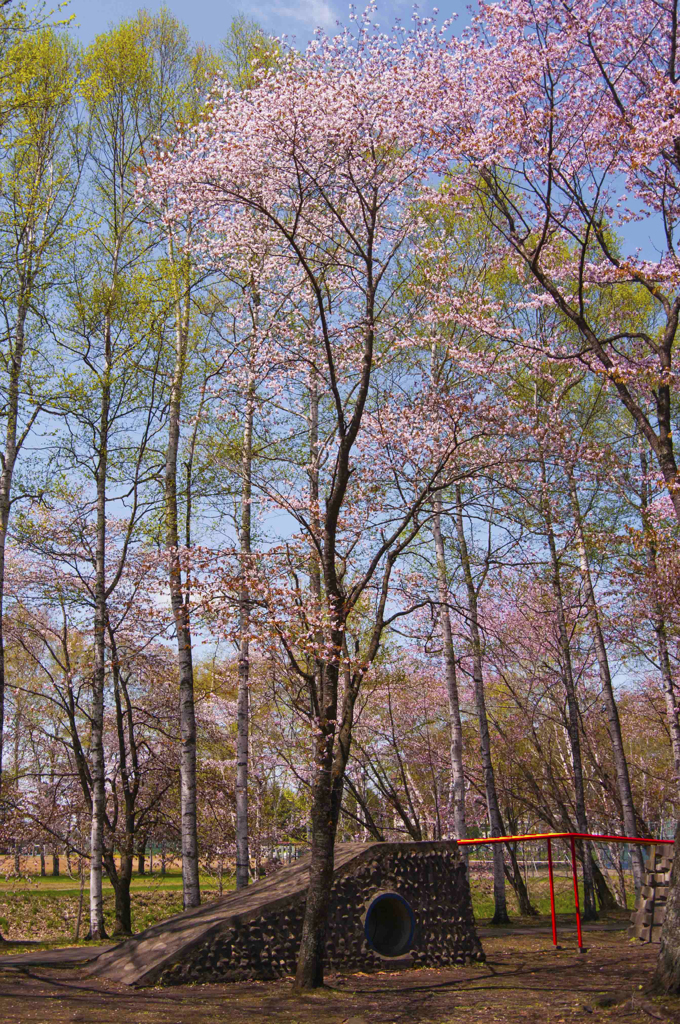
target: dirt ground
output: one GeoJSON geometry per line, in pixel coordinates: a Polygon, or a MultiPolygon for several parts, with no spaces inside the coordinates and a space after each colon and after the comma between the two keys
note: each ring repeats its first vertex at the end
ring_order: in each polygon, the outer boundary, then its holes
{"type": "Polygon", "coordinates": [[[484,937],[487,964],[465,968],[404,970],[396,973],[329,975],[325,990],[299,998],[293,994],[291,981],[133,990],[124,986],[86,978],[81,968],[9,967],[5,957],[0,965],[0,1020],[5,1024],[253,1024],[455,1024],[483,1021],[487,1024],[561,1024],[580,1020],[600,1024],[664,1021],[680,1022],[680,998],[653,1000],[643,993],[653,971],[658,947],[627,940],[624,932],[588,931],[587,951],[581,955],[567,935],[564,949],[553,952],[549,935],[505,933],[484,937]]]}

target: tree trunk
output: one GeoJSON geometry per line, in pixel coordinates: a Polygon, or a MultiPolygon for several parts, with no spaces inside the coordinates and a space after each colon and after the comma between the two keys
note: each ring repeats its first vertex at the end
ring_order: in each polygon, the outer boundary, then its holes
{"type": "MultiPolygon", "coordinates": [[[[571,658],[571,652],[564,608],[560,568],[551,513],[547,498],[547,478],[544,459],[541,453],[540,462],[542,487],[544,496],[542,502],[551,562],[551,581],[556,610],[561,658],[560,670],[565,691],[568,714],[567,731],[571,748],[577,825],[579,832],[585,833],[589,832],[586,809],[581,750],[579,712],[571,658]]],[[[597,916],[590,849],[590,844],[578,841],[582,858],[584,882],[584,897],[583,920],[594,920],[597,916]]]]}
{"type": "MultiPolygon", "coordinates": [[[[384,565],[372,627],[364,644],[355,636],[356,668],[351,672],[346,629],[349,616],[377,571],[377,563],[372,560],[363,579],[345,591],[346,552],[338,551],[338,533],[342,532],[348,485],[352,475],[351,456],[370,394],[375,340],[375,292],[380,275],[373,277],[373,227],[369,227],[363,345],[359,378],[351,393],[351,415],[343,400],[344,386],[338,386],[325,296],[327,284],[310,274],[311,292],[324,344],[319,347],[325,356],[334,396],[330,403],[335,415],[334,434],[338,442],[332,466],[328,467],[329,487],[321,513],[318,502],[310,510],[311,572],[318,558],[323,573],[323,595],[319,602],[325,642],[312,656],[316,666],[310,671],[292,656],[291,660],[308,690],[313,760],[312,795],[312,842],[309,884],[296,977],[296,989],[316,988],[323,980],[324,945],[334,861],[334,845],[343,792],[344,774],[350,752],[355,702],[366,671],[376,658],[386,623],[385,610],[394,561],[417,534],[419,525],[409,515],[404,521],[404,531],[385,539],[384,565]],[[339,665],[343,665],[344,690],[342,712],[338,720],[339,665]],[[311,527],[315,519],[322,519],[322,528],[311,527]]],[[[375,203],[364,211],[374,225],[378,210],[375,203]]],[[[312,381],[317,379],[317,370],[312,367],[312,381]]]]}
{"type": "MultiPolygon", "coordinates": [[[[665,698],[668,724],[673,754],[676,783],[680,788],[680,722],[668,648],[665,618],[660,602],[653,598],[652,605],[653,618],[652,623],[657,641],[657,648],[665,698]]],[[[655,581],[657,577],[656,543],[653,530],[648,520],[648,511],[649,499],[647,479],[648,468],[646,455],[643,451],[640,456],[643,481],[641,492],[641,516],[645,542],[647,565],[655,581]]]]}
{"type": "MultiPolygon", "coordinates": [[[[124,831],[119,840],[120,856],[120,870],[116,868],[113,846],[117,829],[112,829],[112,845],[106,859],[107,871],[115,892],[115,917],[114,934],[132,934],[130,898],[130,885],[133,867],[133,856],[136,833],[135,807],[140,785],[139,758],[132,703],[128,689],[129,679],[121,670],[115,634],[109,623],[113,684],[116,713],[116,724],[119,750],[118,754],[120,779],[124,800],[124,831]],[[125,725],[127,721],[127,744],[125,725]]],[[[144,855],[146,838],[142,837],[139,842],[139,873],[144,875],[144,855]]]]}
{"type": "Polygon", "coordinates": [[[332,745],[323,733],[316,740],[315,772],[312,787],[311,825],[312,829],[311,858],[305,914],[295,982],[296,990],[320,987],[323,983],[323,969],[325,954],[325,939],[334,864],[334,850],[336,825],[332,816],[331,772],[332,768],[332,745]]]}
{"type": "Polygon", "coordinates": [[[196,731],[192,645],[189,614],[189,595],[183,593],[181,566],[180,567],[177,485],[177,468],[180,434],[181,401],[187,350],[189,314],[189,285],[182,276],[182,286],[175,278],[177,323],[174,366],[169,406],[169,427],[165,474],[166,545],[168,549],[169,587],[178,648],[179,707],[181,746],[180,751],[180,789],[183,901],[185,909],[198,906],[200,902],[196,784],[196,731]]]}
{"type": "Polygon", "coordinates": [[[7,534],[11,508],[11,491],[14,471],[17,457],[21,443],[17,438],[21,392],[20,388],[25,348],[25,324],[28,308],[26,299],[19,303],[13,350],[11,356],[8,391],[6,399],[6,413],[7,419],[4,451],[2,455],[0,477],[0,797],[2,790],[2,778],[4,743],[5,697],[6,685],[4,635],[4,598],[5,564],[7,534]]]}
{"type": "Polygon", "coordinates": [[[60,874],[60,865],[58,852],[53,848],[52,859],[52,876],[57,878],[60,874]]]}
{"type": "MultiPolygon", "coordinates": [[[[491,753],[491,745],[485,699],[482,660],[482,647],[478,616],[477,593],[474,582],[464,528],[462,494],[460,485],[455,486],[456,505],[455,517],[460,557],[467,590],[469,627],[473,653],[473,673],[476,709],[479,723],[481,759],[484,775],[488,814],[492,837],[502,836],[503,832],[491,753]]],[[[494,901],[495,909],[491,924],[502,924],[509,923],[506,898],[503,843],[492,844],[494,884],[494,901]]]]}
{"type": "Polygon", "coordinates": [[[239,600],[240,608],[240,645],[238,665],[237,734],[236,809],[236,888],[241,889],[249,884],[248,801],[249,717],[249,666],[250,593],[247,576],[250,566],[251,544],[252,451],[253,441],[254,399],[253,383],[249,382],[246,399],[242,461],[241,519],[239,532],[242,578],[239,600]]]}
{"type": "Polygon", "coordinates": [[[84,892],[84,887],[85,877],[82,854],[79,857],[79,893],[77,914],[74,938],[75,943],[79,941],[83,914],[84,892]]]}
{"type": "Polygon", "coordinates": [[[40,845],[40,873],[41,877],[46,877],[46,871],[45,852],[44,845],[40,845]]]}
{"type": "Polygon", "coordinates": [[[89,938],[97,940],[105,937],[103,910],[102,875],[103,837],[105,806],[105,770],[103,740],[104,696],[106,665],[105,633],[107,618],[106,577],[106,491],[108,460],[108,438],[110,391],[110,376],[112,367],[111,336],[111,323],[107,314],[104,331],[104,368],[101,380],[100,417],[96,473],[96,488],[97,506],[95,552],[94,619],[94,664],[92,684],[91,726],[90,745],[92,788],[92,806],[90,848],[90,921],[89,938]]]}
{"type": "MultiPolygon", "coordinates": [[[[180,628],[178,633],[180,688],[180,726],[181,740],[180,763],[180,786],[181,808],[183,896],[185,909],[200,905],[199,867],[198,854],[196,780],[196,731],[191,644],[187,609],[178,607],[179,603],[175,597],[173,610],[180,621],[180,628]]],[[[178,558],[176,558],[176,576],[179,576],[178,558]]]]}
{"type": "MultiPolygon", "coordinates": [[[[628,766],[622,737],[620,721],[612,684],[607,652],[603,634],[590,570],[576,485],[572,472],[568,470],[568,478],[580,564],[581,576],[585,594],[588,617],[594,641],[599,671],[600,682],[604,698],[613,753],[624,826],[627,836],[637,836],[637,824],[628,766]]],[[[631,851],[635,891],[639,894],[644,874],[643,860],[639,847],[633,845],[631,851]]]]}
{"type": "Polygon", "coordinates": [[[680,721],[677,708],[677,701],[668,648],[665,621],[659,613],[654,621],[653,626],[657,640],[657,648],[665,698],[667,717],[672,749],[676,782],[680,787],[680,721]]]}
{"type": "MultiPolygon", "coordinates": [[[[311,826],[312,830],[310,878],[295,984],[297,990],[320,987],[323,983],[323,966],[325,955],[325,939],[334,864],[334,848],[343,795],[345,771],[350,756],[354,710],[359,684],[346,679],[338,727],[335,735],[335,719],[338,713],[339,665],[327,662],[321,674],[323,678],[323,716],[314,737],[314,762],[316,769],[312,786],[311,826]]],[[[340,647],[344,630],[336,630],[333,640],[340,647]]]]}
{"type": "Polygon", "coordinates": [[[115,921],[113,935],[132,935],[130,883],[131,868],[128,868],[121,863],[121,869],[117,884],[114,888],[115,898],[115,921]]]}
{"type": "Polygon", "coordinates": [[[138,876],[145,876],[146,873],[145,868],[145,845],[141,845],[138,849],[138,870],[137,872],[138,876]]]}
{"type": "Polygon", "coordinates": [[[619,905],[614,895],[609,886],[606,878],[596,861],[592,858],[591,862],[592,866],[592,871],[597,898],[599,902],[601,911],[605,913],[615,910],[622,909],[619,905]]]}
{"type": "Polygon", "coordinates": [[[108,876],[114,890],[115,910],[115,920],[113,930],[113,935],[132,935],[130,886],[133,869],[133,856],[131,852],[131,847],[132,836],[127,832],[125,844],[127,848],[121,851],[120,862],[120,869],[117,868],[112,850],[107,850],[105,854],[105,862],[108,876]]]}
{"type": "Polygon", "coordinates": [[[538,911],[531,902],[526,885],[517,857],[514,844],[506,844],[510,859],[510,868],[505,864],[505,870],[506,876],[514,891],[518,901],[519,911],[521,916],[539,916],[538,911]]]}
{"type": "MultiPolygon", "coordinates": [[[[463,763],[463,734],[456,674],[456,667],[449,608],[449,594],[444,543],[441,528],[441,493],[435,497],[432,529],[435,545],[443,649],[449,707],[449,716],[451,740],[450,751],[452,782],[452,804],[455,839],[467,838],[465,807],[465,781],[463,763]]],[[[468,856],[466,847],[461,847],[463,857],[467,865],[468,856]]]]}
{"type": "Polygon", "coordinates": [[[656,970],[651,983],[651,990],[658,993],[680,995],[680,823],[678,823],[675,834],[674,855],[670,881],[670,887],[667,899],[656,970]]]}
{"type": "MultiPolygon", "coordinates": [[[[316,988],[322,985],[325,950],[325,936],[334,863],[335,824],[332,815],[332,773],[334,732],[332,724],[336,717],[338,676],[337,667],[316,662],[313,667],[315,686],[310,685],[310,716],[315,717],[315,690],[320,696],[320,705],[326,710],[323,728],[316,728],[312,738],[315,772],[312,784],[312,804],[308,829],[311,849],[310,878],[295,983],[296,990],[316,988]]],[[[321,541],[322,533],[319,512],[318,417],[318,392],[316,376],[313,370],[310,381],[310,403],[309,426],[310,455],[308,472],[311,515],[310,523],[316,542],[321,541]]],[[[312,541],[310,557],[310,589],[320,610],[322,601],[321,582],[322,567],[318,549],[312,541]]]]}
{"type": "MultiPolygon", "coordinates": [[[[680,994],[680,821],[676,826],[673,853],[674,857],[656,968],[650,987],[652,991],[665,994],[680,994]]],[[[667,713],[675,767],[676,782],[680,787],[680,730],[664,620],[661,605],[656,603],[654,627],[657,638],[657,645],[666,701],[667,713]]],[[[643,479],[641,512],[646,541],[648,565],[656,578],[656,546],[653,533],[647,518],[648,500],[647,481],[647,459],[644,451],[641,455],[641,466],[643,479]]],[[[676,486],[671,493],[677,518],[680,522],[680,495],[676,486]]]]}

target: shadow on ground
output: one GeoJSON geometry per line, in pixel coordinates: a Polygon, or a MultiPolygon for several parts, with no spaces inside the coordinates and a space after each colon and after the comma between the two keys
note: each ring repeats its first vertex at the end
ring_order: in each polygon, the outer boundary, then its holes
{"type": "Polygon", "coordinates": [[[680,999],[651,1000],[642,992],[652,975],[658,947],[628,940],[624,931],[597,927],[587,930],[587,951],[579,955],[573,935],[564,928],[561,938],[564,948],[555,952],[544,929],[517,928],[497,932],[484,928],[487,964],[472,967],[329,976],[326,990],[299,998],[293,994],[291,981],[221,985],[217,984],[136,990],[115,983],[86,978],[78,966],[36,967],[4,958],[0,966],[0,1019],[7,1024],[185,1024],[397,1024],[465,1024],[482,1021],[486,1024],[561,1024],[573,1021],[636,1023],[658,1021],[680,1022],[680,999]]]}

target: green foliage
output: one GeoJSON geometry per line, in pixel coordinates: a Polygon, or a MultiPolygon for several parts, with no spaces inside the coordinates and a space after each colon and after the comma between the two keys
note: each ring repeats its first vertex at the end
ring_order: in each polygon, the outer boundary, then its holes
{"type": "Polygon", "coordinates": [[[232,20],[228,36],[222,41],[221,52],[224,72],[229,82],[238,90],[250,89],[257,81],[257,72],[276,68],[282,58],[280,46],[272,37],[266,35],[256,21],[248,18],[243,14],[237,14],[232,20]]]}

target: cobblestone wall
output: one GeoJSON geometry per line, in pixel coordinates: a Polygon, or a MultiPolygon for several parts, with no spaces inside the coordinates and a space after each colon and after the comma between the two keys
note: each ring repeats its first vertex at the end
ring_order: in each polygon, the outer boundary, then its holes
{"type": "MultiPolygon", "coordinates": [[[[438,966],[484,960],[484,952],[476,933],[469,888],[464,865],[454,844],[443,843],[373,845],[369,857],[351,862],[345,869],[337,872],[331,892],[331,907],[326,947],[328,965],[331,969],[366,970],[385,967],[395,961],[381,958],[369,948],[364,936],[364,915],[368,904],[378,892],[389,890],[399,893],[413,908],[416,924],[411,957],[414,965],[438,966]]],[[[251,920],[234,920],[201,943],[179,961],[165,967],[158,980],[161,984],[277,978],[294,972],[301,934],[305,895],[296,895],[267,909],[251,920]]]]}

